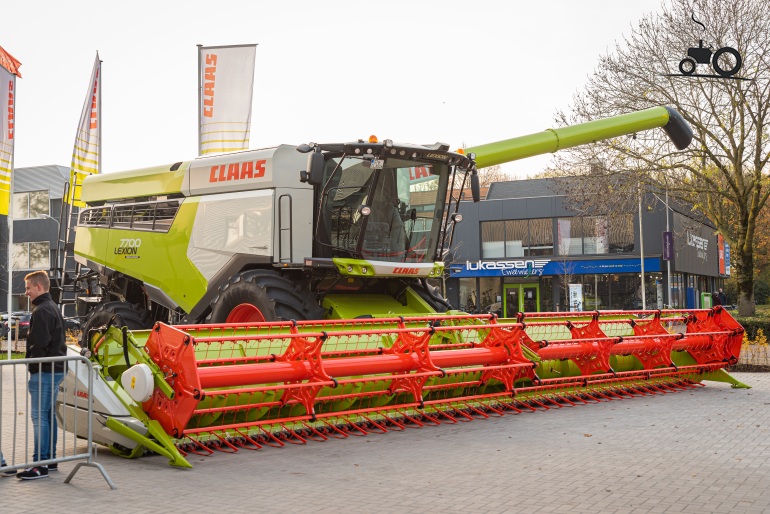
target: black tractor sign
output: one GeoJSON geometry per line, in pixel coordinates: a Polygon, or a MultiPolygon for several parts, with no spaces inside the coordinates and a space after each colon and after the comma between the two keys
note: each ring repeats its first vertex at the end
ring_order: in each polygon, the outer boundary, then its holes
{"type": "Polygon", "coordinates": [[[702,38],[699,42],[699,47],[689,47],[687,53],[688,57],[681,60],[679,64],[679,69],[682,74],[691,76],[694,72],[697,64],[711,64],[718,75],[725,77],[730,77],[738,73],[742,66],[742,58],[739,52],[733,48],[729,47],[725,47],[719,48],[716,52],[712,52],[711,47],[704,47],[702,38]]]}
{"type": "MultiPolygon", "coordinates": [[[[720,48],[715,51],[709,46],[704,46],[703,39],[699,39],[699,46],[688,48],[686,57],[679,62],[679,70],[683,76],[689,76],[693,75],[698,64],[703,64],[712,66],[717,75],[707,74],[695,74],[695,76],[708,77],[718,77],[729,78],[738,73],[742,66],[742,58],[740,54],[736,49],[726,46],[720,48]]],[[[701,26],[703,31],[707,31],[705,25],[696,19],[693,12],[691,17],[693,22],[701,26]]]]}

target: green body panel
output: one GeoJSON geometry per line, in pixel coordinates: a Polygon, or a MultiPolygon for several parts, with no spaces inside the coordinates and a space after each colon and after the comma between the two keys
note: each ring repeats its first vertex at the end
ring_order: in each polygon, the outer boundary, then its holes
{"type": "Polygon", "coordinates": [[[183,182],[189,163],[184,163],[175,170],[170,172],[171,165],[158,166],[136,170],[90,175],[85,180],[81,199],[86,203],[91,204],[121,198],[138,198],[181,193],[183,182]]]}
{"type": "Polygon", "coordinates": [[[557,129],[549,129],[542,132],[472,147],[465,150],[467,154],[476,153],[476,165],[481,168],[565,149],[602,140],[664,126],[669,122],[670,114],[663,106],[649,109],[557,129]]]}
{"type": "Polygon", "coordinates": [[[207,291],[208,282],[186,255],[198,206],[198,199],[192,198],[182,203],[171,227],[168,233],[131,230],[119,228],[85,227],[78,227],[75,242],[75,254],[119,272],[159,288],[187,312],[193,308],[207,291]],[[142,240],[138,247],[127,247],[123,240],[142,240]],[[131,253],[115,253],[127,250],[131,253]]]}
{"type": "Polygon", "coordinates": [[[322,306],[328,312],[327,319],[352,319],[364,316],[381,317],[408,316],[417,316],[423,314],[435,314],[434,310],[420,297],[409,288],[404,293],[407,302],[406,306],[389,295],[367,294],[352,294],[336,293],[325,295],[322,306]]]}
{"type": "MultiPolygon", "coordinates": [[[[370,277],[381,277],[386,276],[403,277],[404,273],[389,273],[381,270],[376,269],[384,267],[399,269],[412,268],[416,266],[412,263],[383,262],[378,264],[367,260],[346,258],[333,258],[332,260],[341,276],[370,277]]],[[[437,278],[443,276],[444,267],[444,263],[440,262],[434,262],[432,268],[423,273],[411,275],[416,277],[437,278]]]]}

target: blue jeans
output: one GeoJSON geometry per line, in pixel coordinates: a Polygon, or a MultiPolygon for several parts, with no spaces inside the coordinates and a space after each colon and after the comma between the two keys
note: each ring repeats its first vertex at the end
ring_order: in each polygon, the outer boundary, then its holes
{"type": "Polygon", "coordinates": [[[64,372],[41,371],[37,373],[31,373],[28,383],[28,387],[31,399],[30,410],[34,431],[34,444],[33,461],[36,462],[56,458],[56,448],[58,436],[58,429],[55,411],[55,399],[64,376],[64,372]]]}

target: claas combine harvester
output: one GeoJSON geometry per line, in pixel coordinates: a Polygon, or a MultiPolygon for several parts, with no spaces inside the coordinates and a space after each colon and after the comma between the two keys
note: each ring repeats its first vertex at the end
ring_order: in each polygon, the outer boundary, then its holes
{"type": "MultiPolygon", "coordinates": [[[[168,458],[172,465],[190,467],[185,455],[336,438],[694,388],[707,379],[741,385],[721,369],[738,360],[743,330],[721,307],[706,310],[569,313],[527,313],[510,320],[455,311],[427,280],[442,278],[462,190],[469,179],[475,202],[479,200],[477,168],[662,126],[680,150],[693,138],[690,129],[675,110],[658,107],[455,152],[443,144],[420,146],[372,138],[351,143],[286,146],[207,157],[163,167],[88,177],[80,193],[87,206],[80,212],[73,249],[82,271],[77,275],[78,307],[85,316],[80,352],[89,355],[97,372],[90,398],[94,403],[94,440],[129,458],[151,450],[168,458]]],[[[66,394],[59,397],[58,413],[68,429],[85,426],[88,376],[82,366],[68,374],[66,394]]]]}

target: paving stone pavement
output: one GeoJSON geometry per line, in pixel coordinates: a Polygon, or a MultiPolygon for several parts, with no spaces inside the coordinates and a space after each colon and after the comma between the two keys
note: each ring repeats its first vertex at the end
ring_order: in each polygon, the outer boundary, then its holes
{"type": "Polygon", "coordinates": [[[648,513],[701,513],[770,512],[770,373],[741,373],[734,376],[754,388],[741,390],[714,383],[697,390],[530,413],[367,436],[229,454],[217,453],[208,457],[191,456],[193,470],[170,469],[163,457],[153,456],[127,461],[102,450],[97,457],[119,489],[112,491],[96,469],[81,468],[70,485],[62,482],[75,464],[65,462],[50,479],[25,482],[12,478],[0,479],[0,504],[3,512],[24,512],[55,508],[57,512],[230,512],[354,512],[377,513],[407,512],[648,513]]]}

